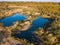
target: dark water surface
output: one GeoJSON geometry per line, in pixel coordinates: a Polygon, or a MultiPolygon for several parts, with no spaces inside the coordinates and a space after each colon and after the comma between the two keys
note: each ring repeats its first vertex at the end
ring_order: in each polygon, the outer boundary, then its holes
{"type": "MultiPolygon", "coordinates": [[[[14,34],[15,37],[18,38],[26,39],[31,42],[37,42],[38,41],[34,34],[33,33],[34,31],[40,27],[41,28],[43,28],[45,23],[50,22],[48,21],[50,20],[46,19],[39,17],[38,17],[34,20],[33,21],[31,26],[28,30],[24,31],[20,31],[22,32],[19,34],[14,34]],[[35,39],[32,39],[33,38],[35,39]]],[[[13,22],[20,21],[21,20],[25,20],[25,17],[23,15],[19,14],[13,14],[15,15],[11,16],[5,18],[0,21],[1,22],[5,25],[3,26],[9,26],[13,24],[13,22]]],[[[38,43],[37,45],[39,45],[38,43]]]]}

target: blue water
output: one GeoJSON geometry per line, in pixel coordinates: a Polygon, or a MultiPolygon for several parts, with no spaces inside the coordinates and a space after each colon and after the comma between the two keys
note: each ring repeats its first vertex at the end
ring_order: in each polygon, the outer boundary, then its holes
{"type": "MultiPolygon", "coordinates": [[[[15,37],[26,39],[30,41],[34,41],[32,40],[36,41],[38,41],[31,38],[34,37],[36,39],[33,33],[36,29],[41,28],[43,28],[45,23],[50,22],[48,21],[50,20],[46,19],[39,17],[38,17],[34,20],[33,21],[31,26],[28,30],[24,31],[19,31],[22,33],[18,34],[14,34],[15,37]]],[[[13,22],[24,20],[26,19],[23,15],[16,13],[18,14],[15,14],[12,16],[7,17],[1,20],[0,21],[1,22],[5,25],[3,26],[10,26],[14,23],[13,22]]]]}
{"type": "Polygon", "coordinates": [[[14,23],[13,22],[25,20],[25,16],[21,15],[23,14],[16,14],[18,13],[15,14],[12,16],[7,17],[1,20],[0,21],[0,22],[4,24],[4,26],[10,26],[14,23]]]}
{"type": "Polygon", "coordinates": [[[20,34],[16,34],[14,35],[17,38],[18,36],[19,38],[27,39],[28,41],[33,41],[34,40],[34,41],[37,41],[37,38],[35,38],[35,35],[33,33],[35,30],[37,30],[38,28],[43,28],[44,27],[45,23],[49,22],[49,20],[48,19],[44,19],[45,18],[37,17],[37,19],[36,20],[33,20],[31,27],[28,30],[25,31],[21,31],[21,33],[20,34]],[[35,38],[35,39],[32,39],[32,38],[35,38]],[[36,39],[36,40],[35,39],[36,39]]]}

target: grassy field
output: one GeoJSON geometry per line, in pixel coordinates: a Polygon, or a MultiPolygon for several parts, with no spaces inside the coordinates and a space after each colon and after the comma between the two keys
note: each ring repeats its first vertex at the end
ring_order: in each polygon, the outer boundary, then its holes
{"type": "Polygon", "coordinates": [[[34,17],[38,16],[38,15],[43,17],[46,18],[50,18],[55,17],[59,18],[60,16],[60,7],[59,3],[52,3],[44,2],[46,3],[40,2],[36,3],[38,2],[1,2],[0,5],[0,18],[2,18],[6,16],[9,16],[13,14],[18,12],[19,13],[26,15],[29,14],[27,15],[31,14],[33,18],[34,17]],[[57,17],[57,15],[58,15],[58,16],[57,17]]]}
{"type": "MultiPolygon", "coordinates": [[[[26,21],[25,22],[28,20],[30,20],[30,21],[34,19],[38,16],[40,16],[44,18],[49,18],[47,19],[51,20],[51,22],[44,24],[46,25],[42,28],[39,28],[35,31],[32,33],[37,37],[38,41],[38,42],[30,42],[25,39],[21,39],[17,38],[17,39],[13,36],[10,35],[17,33],[16,32],[16,29],[19,29],[17,31],[19,32],[20,29],[21,31],[21,26],[18,24],[21,24],[23,22],[15,22],[12,26],[6,27],[5,28],[1,22],[0,25],[0,45],[37,45],[39,43],[39,45],[60,45],[60,3],[44,2],[0,2],[0,19],[4,18],[8,16],[12,16],[13,14],[18,13],[22,14],[26,17],[26,21]],[[29,15],[29,19],[28,17],[29,15]],[[12,40],[12,44],[11,42],[12,40]]],[[[24,21],[23,23],[24,24],[24,21]]]]}

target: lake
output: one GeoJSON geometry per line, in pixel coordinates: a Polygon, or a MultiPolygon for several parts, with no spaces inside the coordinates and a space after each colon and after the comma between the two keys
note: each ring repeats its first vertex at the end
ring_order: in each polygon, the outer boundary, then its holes
{"type": "MultiPolygon", "coordinates": [[[[38,17],[36,19],[32,21],[32,25],[31,26],[28,30],[24,31],[19,31],[22,33],[18,34],[14,34],[15,37],[18,38],[27,39],[29,41],[33,41],[32,37],[34,37],[36,39],[34,35],[33,33],[36,29],[41,28],[43,28],[45,23],[49,22],[49,20],[44,18],[38,17]]],[[[13,22],[24,20],[26,19],[25,16],[24,16],[20,14],[17,13],[13,15],[5,18],[1,20],[0,21],[1,22],[5,25],[3,26],[10,26],[14,23],[13,22]]],[[[38,40],[34,40],[36,41],[38,40]]]]}
{"type": "Polygon", "coordinates": [[[18,13],[15,14],[11,16],[9,16],[1,20],[0,21],[0,22],[4,24],[4,26],[10,26],[14,23],[13,22],[25,20],[25,16],[21,15],[23,14],[16,14],[18,13]]]}

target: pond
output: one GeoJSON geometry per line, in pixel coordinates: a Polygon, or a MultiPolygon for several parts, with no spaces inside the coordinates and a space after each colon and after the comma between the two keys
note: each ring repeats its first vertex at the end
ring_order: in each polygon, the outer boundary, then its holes
{"type": "MultiPolygon", "coordinates": [[[[48,21],[50,20],[46,19],[40,17],[37,17],[36,19],[32,21],[32,25],[31,26],[28,30],[24,31],[19,31],[22,33],[18,34],[14,34],[15,37],[18,38],[16,37],[26,39],[29,41],[33,41],[32,37],[34,37],[36,39],[34,35],[33,33],[36,29],[41,28],[43,28],[45,23],[50,22],[48,21]]],[[[16,13],[18,14],[15,14],[11,16],[5,18],[1,20],[0,21],[1,22],[5,25],[3,26],[9,26],[13,24],[13,22],[24,20],[25,20],[25,17],[23,15],[16,13]]],[[[36,41],[38,40],[34,40],[36,41]]]]}
{"type": "Polygon", "coordinates": [[[18,13],[15,14],[11,16],[9,16],[1,20],[0,21],[0,22],[4,24],[4,26],[10,26],[14,23],[13,22],[25,20],[25,16],[21,15],[23,14],[16,14],[18,13]]]}

